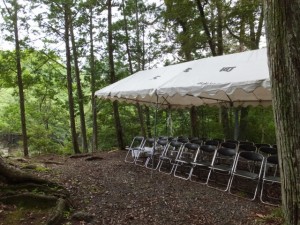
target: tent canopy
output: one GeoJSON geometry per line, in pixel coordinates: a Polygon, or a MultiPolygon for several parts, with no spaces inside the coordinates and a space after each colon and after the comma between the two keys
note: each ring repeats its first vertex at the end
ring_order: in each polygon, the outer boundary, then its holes
{"type": "Polygon", "coordinates": [[[178,108],[205,105],[227,105],[231,106],[266,105],[270,105],[272,101],[266,49],[255,50],[239,53],[201,59],[155,69],[140,71],[117,82],[97,91],[95,95],[100,98],[134,103],[147,104],[157,103],[165,107],[171,107],[178,108]]]}

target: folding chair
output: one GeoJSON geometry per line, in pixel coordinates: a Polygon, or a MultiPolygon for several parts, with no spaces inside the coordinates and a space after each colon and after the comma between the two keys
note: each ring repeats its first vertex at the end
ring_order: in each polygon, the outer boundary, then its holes
{"type": "Polygon", "coordinates": [[[262,203],[270,205],[277,206],[280,204],[281,198],[278,194],[278,192],[281,196],[281,191],[280,187],[281,183],[280,178],[278,164],[278,156],[276,155],[272,155],[268,157],[265,159],[264,170],[262,180],[262,184],[260,196],[260,199],[262,203]],[[264,197],[268,197],[265,200],[264,197]],[[264,187],[267,186],[267,188],[264,187]]]}
{"type": "Polygon", "coordinates": [[[259,152],[265,156],[276,155],[277,155],[277,148],[263,146],[259,148],[258,151],[259,152]]]}
{"type": "Polygon", "coordinates": [[[250,198],[244,194],[251,193],[252,195],[251,200],[255,200],[259,186],[261,175],[262,175],[264,158],[262,154],[256,152],[250,151],[242,151],[237,156],[235,165],[233,170],[229,188],[229,193],[241,197],[250,198]],[[235,192],[233,192],[233,184],[235,181],[240,183],[237,184],[237,188],[240,188],[235,192]],[[251,183],[248,183],[250,179],[251,183]]]}
{"type": "Polygon", "coordinates": [[[158,168],[160,160],[160,156],[163,154],[167,147],[169,143],[167,138],[165,139],[158,139],[155,145],[155,149],[153,149],[152,153],[149,155],[148,156],[147,161],[146,159],[145,167],[149,169],[153,169],[155,170],[158,168]]]}
{"type": "Polygon", "coordinates": [[[247,144],[240,144],[238,148],[238,152],[246,151],[251,152],[256,152],[257,150],[256,146],[247,144]]]}
{"type": "Polygon", "coordinates": [[[202,145],[201,147],[200,145],[200,150],[196,156],[194,161],[191,163],[193,167],[191,169],[189,177],[191,181],[196,181],[201,183],[202,184],[207,184],[209,171],[210,171],[210,167],[212,166],[212,162],[214,157],[214,154],[217,149],[217,145],[202,145]],[[202,174],[202,170],[204,173],[206,170],[206,176],[203,183],[201,180],[203,180],[202,174]],[[197,178],[199,179],[194,179],[197,178]]]}
{"type": "Polygon", "coordinates": [[[194,162],[196,156],[198,155],[200,146],[198,144],[192,143],[186,143],[182,148],[178,155],[177,159],[175,159],[174,176],[183,179],[188,180],[190,177],[190,173],[193,167],[192,163],[194,162]]]}
{"type": "Polygon", "coordinates": [[[143,147],[145,138],[141,136],[135,136],[132,141],[130,146],[127,148],[126,149],[128,150],[124,160],[125,162],[134,163],[136,159],[139,155],[139,154],[143,147]]]}
{"type": "Polygon", "coordinates": [[[262,147],[271,147],[270,144],[264,143],[255,143],[255,145],[257,148],[258,149],[262,147]]]}
{"type": "Polygon", "coordinates": [[[181,149],[184,143],[173,140],[167,146],[165,150],[161,156],[160,157],[158,168],[159,172],[163,172],[169,174],[171,174],[173,171],[175,164],[175,160],[176,160],[181,149]]]}
{"type": "Polygon", "coordinates": [[[153,154],[153,151],[155,139],[153,138],[148,138],[144,140],[144,142],[143,146],[140,151],[139,154],[138,153],[135,160],[135,164],[141,166],[145,166],[148,158],[153,154]]]}
{"type": "Polygon", "coordinates": [[[215,151],[214,157],[210,169],[207,180],[207,186],[210,187],[220,190],[225,191],[227,191],[229,187],[231,178],[231,174],[235,164],[236,154],[237,156],[236,144],[232,143],[226,143],[226,142],[221,144],[220,148],[215,151]],[[219,182],[217,181],[218,177],[218,175],[222,175],[222,181],[226,181],[224,182],[219,182]],[[217,185],[222,185],[226,187],[224,189],[218,186],[217,185]],[[211,185],[211,184],[213,180],[216,185],[214,186],[211,185]],[[213,174],[215,176],[215,180],[211,179],[213,174]],[[228,178],[224,180],[224,177],[228,178]]]}

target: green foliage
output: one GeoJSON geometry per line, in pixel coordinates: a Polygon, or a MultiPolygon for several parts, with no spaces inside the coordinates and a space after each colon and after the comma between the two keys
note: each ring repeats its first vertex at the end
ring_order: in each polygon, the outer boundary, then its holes
{"type": "Polygon", "coordinates": [[[29,140],[29,144],[30,152],[34,154],[35,153],[58,153],[60,148],[62,146],[58,143],[51,137],[52,133],[51,131],[47,130],[41,125],[36,125],[35,127],[31,127],[29,135],[30,139],[29,140]]]}

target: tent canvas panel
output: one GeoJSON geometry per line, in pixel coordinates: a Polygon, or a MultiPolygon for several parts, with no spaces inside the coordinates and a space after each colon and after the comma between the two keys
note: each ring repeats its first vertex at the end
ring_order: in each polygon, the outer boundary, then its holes
{"type": "Polygon", "coordinates": [[[95,95],[101,98],[129,102],[133,103],[138,102],[142,104],[150,104],[157,103],[165,107],[172,107],[176,108],[205,105],[240,105],[244,106],[251,105],[271,105],[271,99],[270,84],[267,60],[267,53],[265,49],[244,52],[215,57],[201,59],[169,66],[138,72],[96,92],[95,95]]]}

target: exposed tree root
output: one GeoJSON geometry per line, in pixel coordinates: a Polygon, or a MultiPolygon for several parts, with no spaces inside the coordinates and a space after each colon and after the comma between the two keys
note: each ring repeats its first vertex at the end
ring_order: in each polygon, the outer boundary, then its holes
{"type": "Polygon", "coordinates": [[[57,201],[55,209],[54,209],[52,214],[48,220],[47,223],[47,225],[55,225],[60,223],[63,219],[63,215],[64,211],[66,211],[68,207],[67,201],[65,199],[61,198],[60,197],[57,201]]]}
{"type": "Polygon", "coordinates": [[[103,160],[103,157],[96,156],[93,156],[86,158],[85,161],[92,161],[99,160],[103,160]]]}
{"type": "Polygon", "coordinates": [[[68,158],[82,158],[92,156],[91,154],[75,154],[77,155],[73,155],[68,158]]]}
{"type": "Polygon", "coordinates": [[[68,208],[69,204],[68,197],[69,199],[69,192],[65,188],[54,182],[40,178],[31,174],[24,172],[21,170],[4,162],[4,161],[0,156],[0,175],[2,183],[0,183],[0,202],[6,204],[10,204],[19,205],[27,207],[49,208],[53,207],[54,208],[53,212],[46,223],[50,225],[55,225],[61,223],[62,219],[63,219],[64,211],[68,208]]]}

